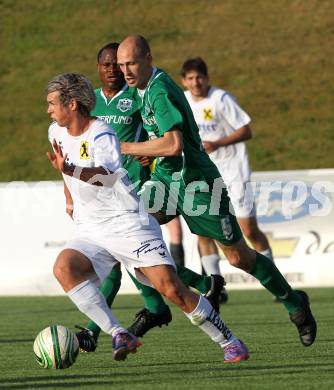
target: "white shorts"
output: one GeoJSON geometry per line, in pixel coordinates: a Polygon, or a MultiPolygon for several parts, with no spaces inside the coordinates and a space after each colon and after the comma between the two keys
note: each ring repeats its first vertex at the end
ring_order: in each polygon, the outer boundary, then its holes
{"type": "Polygon", "coordinates": [[[95,271],[101,281],[105,279],[118,261],[123,264],[128,271],[144,284],[151,286],[149,281],[139,270],[140,267],[147,267],[159,265],[170,265],[176,268],[175,263],[169,253],[166,245],[162,237],[162,233],[160,227],[154,218],[150,216],[150,223],[138,231],[134,231],[127,235],[125,233],[122,235],[113,233],[108,222],[86,228],[78,227],[72,239],[67,243],[66,248],[77,250],[82,253],[90,260],[95,271]]]}
{"type": "Polygon", "coordinates": [[[256,208],[254,200],[254,195],[250,181],[244,182],[233,181],[232,183],[226,183],[228,192],[233,209],[229,211],[233,214],[238,218],[247,218],[256,216],[256,208]]]}
{"type": "Polygon", "coordinates": [[[256,216],[256,211],[254,194],[252,184],[250,181],[250,176],[251,172],[248,163],[232,165],[220,162],[215,162],[216,165],[226,185],[230,199],[232,208],[230,206],[230,212],[238,218],[247,218],[256,216]]]}
{"type": "MultiPolygon", "coordinates": [[[[97,245],[91,240],[87,238],[73,238],[67,242],[65,249],[72,249],[76,250],[86,256],[91,262],[95,272],[97,275],[101,284],[111,271],[115,265],[119,263],[108,251],[101,247],[97,245]]],[[[91,275],[88,279],[92,280],[91,275]]],[[[97,284],[94,280],[94,284],[97,284]]]]}

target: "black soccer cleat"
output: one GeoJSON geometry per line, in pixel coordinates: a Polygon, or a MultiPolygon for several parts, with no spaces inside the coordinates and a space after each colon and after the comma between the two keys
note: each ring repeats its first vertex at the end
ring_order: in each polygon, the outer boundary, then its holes
{"type": "Polygon", "coordinates": [[[222,304],[224,304],[228,302],[228,293],[225,287],[223,287],[220,293],[219,299],[219,303],[222,304]]]}
{"type": "Polygon", "coordinates": [[[205,298],[207,298],[216,312],[219,313],[219,308],[221,301],[221,299],[225,299],[226,303],[228,298],[227,292],[224,286],[226,285],[224,278],[220,275],[211,275],[211,279],[212,283],[210,291],[206,294],[205,293],[205,298]]]}
{"type": "Polygon", "coordinates": [[[172,320],[172,315],[170,310],[168,306],[167,306],[165,311],[160,314],[151,313],[149,310],[145,308],[138,312],[136,315],[134,323],[128,328],[128,331],[137,337],[142,337],[151,329],[157,326],[161,327],[163,325],[169,326],[168,325],[172,320]]]}
{"type": "Polygon", "coordinates": [[[300,339],[302,344],[306,347],[312,345],[315,340],[317,332],[317,324],[312,314],[309,302],[309,297],[305,292],[300,290],[294,291],[301,296],[302,302],[303,310],[298,312],[289,314],[291,320],[296,326],[298,330],[300,339]]]}
{"type": "Polygon", "coordinates": [[[92,331],[86,328],[76,325],[75,327],[81,330],[78,332],[76,334],[79,343],[79,347],[81,352],[93,352],[95,351],[97,346],[97,342],[94,337],[94,335],[92,331]]]}

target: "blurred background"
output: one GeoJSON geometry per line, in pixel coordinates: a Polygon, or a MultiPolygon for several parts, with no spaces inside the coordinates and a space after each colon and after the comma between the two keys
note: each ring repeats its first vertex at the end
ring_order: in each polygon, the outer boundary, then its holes
{"type": "Polygon", "coordinates": [[[151,45],[155,64],[167,71],[179,82],[179,71],[184,59],[200,55],[207,61],[212,83],[229,91],[237,97],[240,104],[252,117],[253,140],[248,144],[252,168],[257,171],[296,169],[329,168],[334,166],[334,112],[333,107],[334,85],[334,25],[333,2],[329,0],[282,0],[271,2],[264,0],[160,0],[113,0],[0,0],[0,136],[1,142],[0,165],[0,182],[22,180],[46,180],[60,178],[47,161],[44,152],[49,149],[47,134],[49,119],[46,114],[45,87],[48,80],[57,74],[67,72],[82,72],[91,79],[95,87],[99,87],[96,69],[96,54],[100,47],[111,41],[121,41],[127,34],[143,34],[151,45]]]}

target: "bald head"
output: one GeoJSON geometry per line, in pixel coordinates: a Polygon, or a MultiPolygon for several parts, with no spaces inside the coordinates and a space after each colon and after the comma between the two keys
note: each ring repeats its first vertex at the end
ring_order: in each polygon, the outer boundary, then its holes
{"type": "Polygon", "coordinates": [[[143,36],[139,35],[129,35],[121,42],[120,46],[121,50],[123,47],[129,49],[135,50],[136,51],[138,55],[145,56],[146,54],[150,54],[151,50],[149,45],[147,41],[143,36]]]}
{"type": "Polygon", "coordinates": [[[152,72],[152,59],[149,45],[145,38],[139,35],[130,35],[123,40],[120,45],[117,52],[117,61],[122,71],[129,86],[142,89],[146,87],[147,83],[151,76],[152,72]]]}

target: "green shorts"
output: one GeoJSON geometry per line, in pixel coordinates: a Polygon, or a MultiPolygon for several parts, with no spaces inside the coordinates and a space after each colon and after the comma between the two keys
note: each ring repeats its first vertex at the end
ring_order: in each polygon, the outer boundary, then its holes
{"type": "Polygon", "coordinates": [[[242,233],[235,216],[229,212],[230,202],[226,189],[221,178],[210,181],[206,180],[195,181],[187,185],[181,180],[175,181],[169,176],[157,175],[153,173],[150,180],[145,183],[140,191],[141,200],[143,200],[145,209],[150,213],[155,213],[160,212],[166,215],[166,223],[177,215],[182,215],[192,233],[211,238],[225,245],[232,245],[237,242],[242,238],[242,233]]]}

